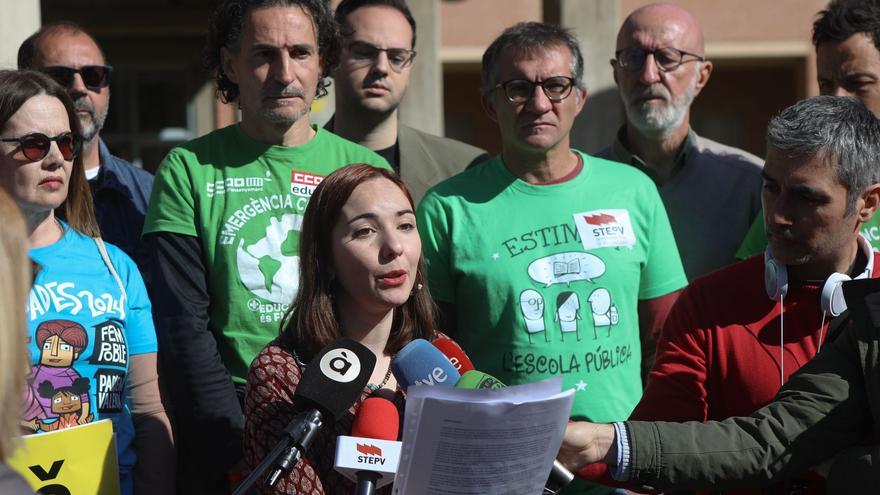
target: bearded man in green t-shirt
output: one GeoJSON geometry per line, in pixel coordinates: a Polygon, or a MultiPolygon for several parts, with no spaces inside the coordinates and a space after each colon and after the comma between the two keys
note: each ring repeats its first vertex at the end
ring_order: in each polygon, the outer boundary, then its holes
{"type": "Polygon", "coordinates": [[[145,238],[154,254],[156,270],[153,297],[162,368],[176,419],[181,464],[179,488],[182,493],[228,493],[227,477],[241,461],[243,420],[241,405],[248,366],[259,350],[278,333],[280,319],[296,294],[299,274],[298,243],[303,214],[311,194],[325,175],[350,163],[363,162],[388,168],[387,162],[375,153],[311,124],[308,114],[313,98],[327,94],[328,75],[339,61],[340,40],[333,16],[325,0],[225,0],[212,17],[205,60],[216,79],[218,96],[225,102],[236,102],[241,112],[241,121],[173,149],[158,169],[145,227],[145,238]]]}
{"type": "MultiPolygon", "coordinates": [[[[642,394],[643,345],[658,328],[686,279],[667,217],[655,185],[643,172],[626,165],[593,157],[569,148],[571,127],[587,96],[583,80],[583,59],[575,36],[560,27],[530,21],[512,26],[490,45],[483,57],[483,104],[490,118],[498,124],[502,143],[502,154],[431,188],[417,209],[430,288],[441,309],[441,328],[457,338],[478,368],[511,385],[561,375],[565,387],[576,390],[572,418],[627,418],[642,394]]],[[[644,348],[652,355],[653,341],[644,348]]],[[[582,493],[584,486],[571,486],[582,493]]]]}

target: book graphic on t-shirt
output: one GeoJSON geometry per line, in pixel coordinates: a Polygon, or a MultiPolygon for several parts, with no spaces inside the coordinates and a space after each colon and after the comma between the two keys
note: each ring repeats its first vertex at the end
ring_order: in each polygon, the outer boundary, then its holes
{"type": "Polygon", "coordinates": [[[526,289],[520,293],[520,308],[526,326],[526,330],[529,337],[529,342],[532,343],[532,335],[539,332],[544,332],[545,342],[549,342],[549,338],[544,321],[544,313],[545,305],[543,296],[534,289],[526,289]]]}
{"type": "Polygon", "coordinates": [[[592,254],[583,252],[564,252],[543,257],[531,262],[527,269],[528,274],[535,282],[543,284],[545,288],[557,284],[564,284],[569,285],[575,281],[582,280],[590,282],[604,274],[606,269],[605,264],[600,258],[592,254]]]}
{"type": "Polygon", "coordinates": [[[564,342],[566,333],[575,333],[576,340],[580,341],[578,329],[578,322],[581,318],[579,313],[580,305],[577,293],[570,291],[564,291],[557,296],[557,307],[555,319],[553,320],[559,322],[562,340],[564,342]]]}
{"type": "Polygon", "coordinates": [[[597,332],[598,327],[608,327],[608,337],[611,337],[611,331],[613,326],[619,324],[619,315],[617,306],[613,304],[610,292],[605,288],[597,288],[589,295],[588,300],[591,305],[594,327],[594,340],[598,338],[597,332]]]}
{"type": "MultiPolygon", "coordinates": [[[[93,416],[90,411],[89,390],[89,380],[81,381],[82,377],[73,365],[88,344],[88,334],[80,324],[72,321],[59,319],[42,322],[37,328],[34,337],[40,351],[39,361],[32,369],[25,395],[25,405],[22,417],[22,426],[31,432],[40,429],[47,431],[46,426],[58,421],[69,423],[73,411],[76,415],[76,422],[80,424],[90,421],[93,416]],[[79,390],[86,386],[78,395],[78,401],[74,401],[71,397],[75,390],[79,390]]],[[[60,426],[49,426],[54,430],[60,426]]]]}

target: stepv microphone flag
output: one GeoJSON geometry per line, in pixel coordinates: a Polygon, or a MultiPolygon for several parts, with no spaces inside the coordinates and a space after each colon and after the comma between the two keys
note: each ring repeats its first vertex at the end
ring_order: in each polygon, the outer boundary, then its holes
{"type": "Polygon", "coordinates": [[[357,483],[356,495],[369,495],[393,481],[400,460],[401,442],[397,441],[399,426],[399,414],[396,407],[389,400],[379,397],[372,397],[365,400],[359,410],[352,428],[352,436],[337,436],[334,469],[357,483]]]}
{"type": "Polygon", "coordinates": [[[372,373],[376,363],[376,357],[369,349],[354,340],[341,338],[332,342],[318,353],[304,369],[294,394],[294,400],[297,406],[302,412],[293,418],[284,431],[284,437],[267,457],[276,460],[271,463],[272,469],[265,483],[272,488],[280,477],[289,473],[307,451],[323,424],[334,421],[343,414],[358,400],[372,373]]]}
{"type": "Polygon", "coordinates": [[[416,385],[426,385],[433,386],[454,387],[461,375],[443,353],[424,339],[415,339],[398,352],[391,363],[391,369],[400,386],[406,391],[409,386],[416,385]]]}
{"type": "MultiPolygon", "coordinates": [[[[465,389],[493,389],[506,387],[506,385],[492,375],[474,370],[464,373],[460,380],[456,383],[455,387],[465,389]]],[[[572,482],[574,475],[558,461],[554,460],[548,480],[546,484],[545,492],[556,493],[572,482]]]]}
{"type": "Polygon", "coordinates": [[[468,372],[475,369],[473,364],[464,351],[459,345],[450,339],[442,337],[432,341],[432,345],[438,348],[449,360],[460,374],[463,375],[468,372]]]}

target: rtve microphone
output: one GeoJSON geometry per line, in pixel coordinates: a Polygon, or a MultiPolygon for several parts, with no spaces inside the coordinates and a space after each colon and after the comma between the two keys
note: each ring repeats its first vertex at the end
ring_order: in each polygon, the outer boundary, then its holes
{"type": "MultiPolygon", "coordinates": [[[[344,413],[358,400],[372,373],[376,363],[376,357],[369,349],[354,340],[341,338],[334,341],[319,352],[308,364],[303,372],[294,394],[294,401],[303,412],[294,417],[285,430],[285,435],[276,447],[282,454],[275,453],[272,472],[266,481],[272,487],[282,475],[288,474],[307,450],[324,422],[333,422],[344,413]]],[[[274,448],[267,457],[268,460],[275,452],[274,448]]]]}
{"type": "MultiPolygon", "coordinates": [[[[488,374],[474,370],[464,373],[455,386],[456,388],[471,389],[493,389],[507,387],[500,380],[488,374]]],[[[557,460],[555,460],[545,487],[545,492],[556,493],[572,482],[574,475],[557,460]]]]}
{"type": "Polygon", "coordinates": [[[401,387],[406,391],[409,386],[416,385],[424,385],[448,387],[453,387],[461,376],[447,357],[427,341],[423,339],[415,339],[398,352],[391,363],[392,372],[401,387]]]}
{"type": "Polygon", "coordinates": [[[463,375],[469,371],[474,370],[474,366],[462,348],[456,343],[450,339],[442,337],[432,341],[432,345],[438,348],[449,360],[460,374],[463,375]]]}
{"type": "Polygon", "coordinates": [[[346,477],[357,483],[356,495],[372,495],[376,490],[392,482],[398,467],[401,449],[401,442],[397,441],[399,426],[399,414],[393,403],[382,397],[370,397],[361,405],[352,427],[352,436],[337,436],[334,468],[346,477]]]}

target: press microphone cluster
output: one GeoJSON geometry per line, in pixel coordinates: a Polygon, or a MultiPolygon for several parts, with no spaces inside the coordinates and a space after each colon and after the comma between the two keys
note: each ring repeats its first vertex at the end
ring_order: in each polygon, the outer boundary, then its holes
{"type": "MultiPolygon", "coordinates": [[[[470,360],[459,346],[450,340],[441,338],[434,341],[432,345],[422,339],[416,339],[403,348],[392,361],[391,366],[392,372],[400,385],[405,390],[412,385],[426,385],[472,389],[501,388],[506,386],[501,381],[490,375],[475,370],[470,360]]],[[[575,476],[559,462],[555,460],[544,492],[556,493],[571,482],[575,476]]]]}
{"type": "Polygon", "coordinates": [[[375,367],[376,357],[371,351],[356,341],[344,337],[334,341],[319,352],[304,369],[294,394],[294,402],[302,412],[293,418],[283,432],[283,436],[276,445],[235,491],[233,495],[243,495],[266,470],[271,468],[270,474],[265,480],[265,486],[273,487],[278,480],[289,473],[307,451],[323,424],[332,423],[352,406],[360,397],[375,367]]]}

